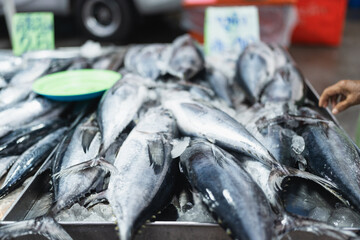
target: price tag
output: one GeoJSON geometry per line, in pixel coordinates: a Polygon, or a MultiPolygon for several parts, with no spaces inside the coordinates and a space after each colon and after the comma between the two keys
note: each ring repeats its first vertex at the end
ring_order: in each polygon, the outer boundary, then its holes
{"type": "Polygon", "coordinates": [[[12,41],[13,51],[14,55],[20,55],[26,52],[36,50],[49,50],[54,49],[54,18],[53,13],[43,12],[39,13],[18,13],[13,16],[12,31],[12,41]]]}
{"type": "Polygon", "coordinates": [[[206,9],[204,36],[205,53],[208,55],[211,54],[219,54],[227,52],[233,52],[240,53],[249,43],[258,41],[260,40],[259,19],[258,11],[257,7],[251,6],[244,7],[210,7],[206,9]]]}

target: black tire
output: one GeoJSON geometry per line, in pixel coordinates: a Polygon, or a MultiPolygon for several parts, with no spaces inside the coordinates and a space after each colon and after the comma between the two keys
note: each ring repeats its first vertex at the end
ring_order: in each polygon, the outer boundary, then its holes
{"type": "Polygon", "coordinates": [[[128,39],[134,22],[134,8],[129,0],[78,0],[76,3],[75,13],[78,24],[85,34],[92,39],[103,41],[118,41],[122,42],[128,39]]]}

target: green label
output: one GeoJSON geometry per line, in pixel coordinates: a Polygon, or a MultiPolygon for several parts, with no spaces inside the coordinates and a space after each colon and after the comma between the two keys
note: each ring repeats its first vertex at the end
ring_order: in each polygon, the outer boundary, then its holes
{"type": "Polygon", "coordinates": [[[18,13],[13,16],[12,31],[12,41],[13,51],[14,55],[20,55],[25,52],[37,50],[49,50],[54,49],[54,17],[53,13],[45,12],[39,13],[18,13]]]}

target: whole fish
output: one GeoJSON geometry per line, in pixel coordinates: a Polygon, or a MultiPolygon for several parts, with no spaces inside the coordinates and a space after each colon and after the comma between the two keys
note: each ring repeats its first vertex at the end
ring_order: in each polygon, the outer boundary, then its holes
{"type": "Polygon", "coordinates": [[[99,159],[96,163],[92,160],[68,169],[72,172],[81,171],[100,164],[100,167],[109,169],[111,173],[108,187],[106,191],[101,193],[90,199],[96,202],[106,198],[112,208],[117,220],[118,229],[120,238],[124,240],[130,240],[141,225],[152,216],[165,207],[170,202],[175,190],[174,186],[177,173],[177,165],[171,156],[171,148],[170,141],[177,136],[177,130],[174,118],[169,112],[159,107],[150,109],[131,132],[122,145],[117,155],[113,166],[106,161],[99,159]]]}
{"type": "Polygon", "coordinates": [[[128,74],[105,93],[99,105],[97,113],[97,117],[102,137],[103,149],[106,150],[110,146],[125,128],[133,119],[147,98],[147,88],[143,84],[144,80],[139,76],[128,74]]]}
{"type": "Polygon", "coordinates": [[[261,93],[265,87],[273,78],[275,73],[276,67],[274,55],[271,49],[267,44],[259,42],[249,45],[244,50],[241,55],[240,55],[236,65],[236,74],[235,78],[238,83],[241,87],[245,93],[248,101],[252,104],[258,101],[261,93]]]}
{"type": "Polygon", "coordinates": [[[233,239],[273,239],[275,235],[274,227],[274,223],[276,216],[263,192],[244,169],[229,158],[225,158],[217,151],[216,147],[201,141],[195,142],[189,147],[185,151],[180,158],[181,165],[184,172],[194,189],[200,193],[204,202],[215,216],[219,223],[233,239]]]}
{"type": "Polygon", "coordinates": [[[203,55],[197,47],[194,40],[188,35],[184,35],[175,39],[171,45],[168,49],[164,54],[164,59],[167,65],[166,69],[169,74],[174,76],[182,80],[189,80],[203,69],[205,63],[203,55]]]}
{"type": "Polygon", "coordinates": [[[178,99],[163,100],[164,107],[169,109],[174,115],[176,119],[178,128],[184,135],[204,138],[225,148],[235,151],[249,154],[255,157],[261,161],[269,165],[278,165],[277,161],[267,149],[246,130],[244,126],[224,112],[211,106],[197,102],[178,99]]]}
{"type": "Polygon", "coordinates": [[[31,100],[19,103],[11,107],[4,110],[0,111],[0,137],[1,137],[9,133],[15,129],[20,127],[51,111],[57,107],[58,103],[53,102],[43,98],[38,97],[31,100]]]}
{"type": "Polygon", "coordinates": [[[22,154],[18,158],[9,171],[3,184],[0,189],[0,197],[4,197],[6,195],[25,180],[34,169],[41,164],[43,160],[47,158],[49,154],[59,142],[66,132],[68,128],[64,127],[51,133],[35,144],[22,154]]]}
{"type": "Polygon", "coordinates": [[[110,204],[117,219],[117,224],[119,228],[119,235],[122,240],[130,239],[133,234],[143,223],[169,203],[172,198],[176,166],[176,162],[171,157],[171,147],[170,142],[172,138],[176,137],[176,128],[175,121],[171,115],[166,111],[160,108],[150,110],[131,132],[123,144],[115,160],[114,166],[118,170],[111,174],[108,188],[106,196],[110,204]]]}
{"type": "Polygon", "coordinates": [[[344,131],[337,127],[334,123],[329,121],[330,122],[320,122],[313,124],[306,124],[302,127],[299,127],[299,132],[305,141],[305,149],[303,153],[304,158],[307,159],[308,171],[332,181],[338,186],[344,198],[348,199],[353,206],[359,211],[360,209],[360,156],[357,148],[349,138],[344,131]]]}
{"type": "Polygon", "coordinates": [[[93,119],[90,117],[84,119],[74,130],[66,136],[60,144],[54,159],[52,169],[53,177],[52,177],[54,197],[54,201],[51,211],[56,214],[61,210],[70,206],[96,188],[98,183],[104,178],[104,171],[98,168],[94,168],[88,169],[82,172],[75,172],[65,176],[57,176],[56,174],[70,167],[94,158],[98,155],[101,142],[99,129],[94,124],[93,119]],[[92,136],[84,139],[84,135],[92,136]],[[96,134],[92,134],[95,130],[96,134]]]}

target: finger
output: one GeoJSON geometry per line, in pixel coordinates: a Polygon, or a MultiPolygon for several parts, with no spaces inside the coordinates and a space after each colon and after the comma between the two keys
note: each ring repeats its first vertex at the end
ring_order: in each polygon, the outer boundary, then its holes
{"type": "Polygon", "coordinates": [[[320,97],[319,102],[319,106],[321,107],[325,107],[327,106],[327,102],[331,96],[337,95],[341,93],[341,90],[339,86],[335,84],[335,85],[329,87],[324,90],[320,97]]]}
{"type": "Polygon", "coordinates": [[[333,107],[332,113],[335,114],[336,114],[345,110],[353,104],[348,100],[350,99],[345,99],[345,100],[340,102],[333,107]]]}

